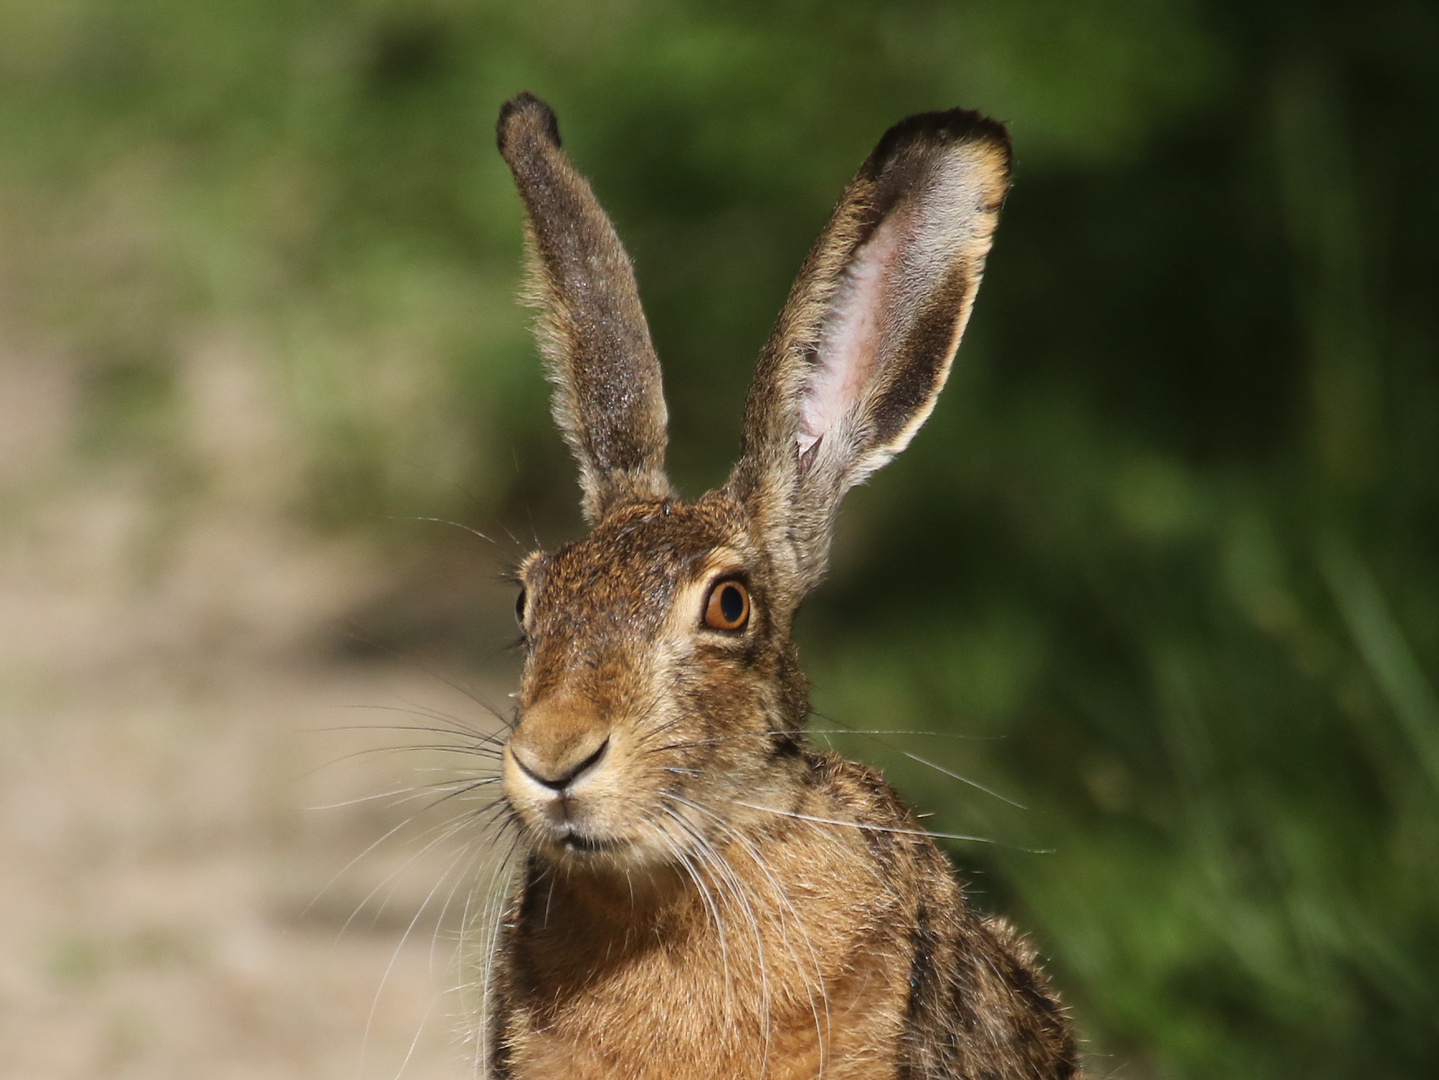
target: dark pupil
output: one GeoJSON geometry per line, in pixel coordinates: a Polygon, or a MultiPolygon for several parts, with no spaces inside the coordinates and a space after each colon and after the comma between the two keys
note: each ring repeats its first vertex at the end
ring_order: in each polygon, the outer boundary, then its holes
{"type": "Polygon", "coordinates": [[[523,622],[524,618],[526,598],[526,591],[522,587],[516,599],[515,612],[518,621],[523,622]]]}
{"type": "Polygon", "coordinates": [[[723,586],[720,596],[720,605],[721,615],[726,623],[735,623],[741,618],[744,608],[744,601],[740,590],[734,585],[723,586]]]}

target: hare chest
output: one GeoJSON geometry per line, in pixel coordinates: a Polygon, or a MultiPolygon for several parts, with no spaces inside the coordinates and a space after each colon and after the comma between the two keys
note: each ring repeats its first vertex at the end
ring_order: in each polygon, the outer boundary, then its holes
{"type": "Polygon", "coordinates": [[[643,927],[606,928],[591,901],[580,911],[562,884],[530,883],[509,927],[511,974],[501,976],[496,986],[500,1077],[525,1078],[713,1080],[856,1080],[896,1076],[896,1053],[905,1023],[908,947],[902,936],[884,928],[901,926],[899,900],[882,888],[860,859],[835,859],[838,864],[791,875],[736,858],[722,873],[702,877],[694,901],[652,914],[643,927]]]}

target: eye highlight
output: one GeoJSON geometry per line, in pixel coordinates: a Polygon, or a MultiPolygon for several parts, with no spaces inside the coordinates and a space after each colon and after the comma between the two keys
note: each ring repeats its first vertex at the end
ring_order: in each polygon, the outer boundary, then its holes
{"type": "Polygon", "coordinates": [[[732,632],[742,630],[748,623],[751,605],[748,591],[740,581],[729,579],[717,583],[712,587],[706,602],[703,622],[706,627],[717,630],[732,632]]]}

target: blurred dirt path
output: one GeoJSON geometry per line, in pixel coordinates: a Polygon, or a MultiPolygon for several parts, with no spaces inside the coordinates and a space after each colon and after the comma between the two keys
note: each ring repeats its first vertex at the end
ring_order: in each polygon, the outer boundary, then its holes
{"type": "MultiPolygon", "coordinates": [[[[290,513],[302,494],[295,443],[255,356],[235,348],[195,347],[180,373],[185,421],[170,470],[140,453],[79,455],[85,387],[74,364],[0,333],[0,1076],[10,1080],[221,1078],[411,1080],[472,1075],[473,1046],[463,1040],[472,989],[462,994],[457,938],[471,879],[488,884],[483,831],[463,826],[452,839],[428,848],[428,829],[476,808],[457,799],[366,853],[417,805],[374,797],[490,764],[473,756],[371,751],[436,741],[432,734],[377,729],[431,719],[405,715],[411,704],[484,726],[485,711],[417,663],[358,659],[340,647],[357,611],[363,625],[377,598],[405,594],[402,552],[359,533],[321,535],[290,513]],[[172,491],[171,474],[193,476],[190,487],[172,491]]],[[[457,580],[476,568],[469,555],[436,588],[468,626],[477,608],[457,580]]]]}
{"type": "Polygon", "coordinates": [[[0,693],[0,867],[0,1075],[14,1078],[193,1077],[339,1078],[464,1076],[471,1073],[459,1035],[456,952],[453,926],[437,934],[432,912],[424,912],[406,941],[404,932],[454,857],[442,852],[408,863],[422,845],[408,829],[346,871],[345,864],[404,817],[374,799],[327,811],[303,808],[363,798],[415,782],[409,754],[340,758],[412,738],[367,731],[312,731],[335,725],[405,722],[405,717],[352,708],[415,701],[455,709],[454,695],[431,675],[397,667],[285,669],[256,665],[195,672],[183,680],[174,671],[100,679],[34,679],[0,693]]]}

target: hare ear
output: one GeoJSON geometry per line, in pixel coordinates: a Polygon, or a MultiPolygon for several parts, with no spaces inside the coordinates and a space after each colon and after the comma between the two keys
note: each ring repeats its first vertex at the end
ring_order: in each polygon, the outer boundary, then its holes
{"type": "Polygon", "coordinates": [[[729,482],[730,491],[750,508],[773,553],[793,565],[801,595],[823,575],[834,514],[842,495],[904,448],[930,412],[945,381],[980,280],[1009,179],[1009,142],[1003,126],[974,112],[955,110],[912,116],[889,129],[851,183],[803,267],[771,337],[762,352],[746,404],[742,453],[729,482]]]}
{"type": "Polygon", "coordinates": [[[662,393],[660,367],[650,339],[631,264],[613,228],[588,185],[562,152],[555,115],[546,103],[524,92],[502,106],[497,125],[497,145],[513,174],[527,212],[526,243],[528,269],[524,300],[540,310],[535,330],[554,390],[553,415],[579,466],[583,513],[592,526],[612,507],[628,501],[665,498],[670,489],[663,470],[667,415],[662,393]]]}

